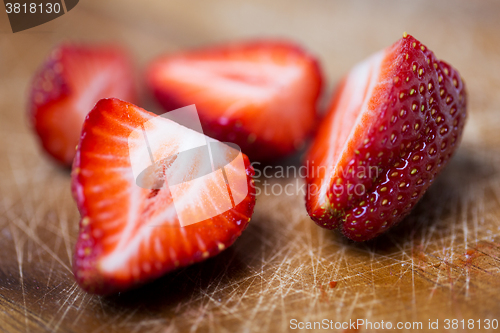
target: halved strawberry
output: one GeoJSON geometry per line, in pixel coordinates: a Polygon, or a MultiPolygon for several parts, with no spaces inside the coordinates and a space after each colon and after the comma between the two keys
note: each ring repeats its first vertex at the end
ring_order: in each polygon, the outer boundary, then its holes
{"type": "Polygon", "coordinates": [[[135,90],[131,63],[123,50],[115,47],[88,45],[72,45],[68,44],[57,47],[35,75],[31,87],[28,110],[30,122],[37,134],[40,142],[45,151],[61,164],[70,166],[74,157],[84,119],[88,112],[100,98],[113,97],[119,98],[133,102],[135,98],[135,90]]]}
{"type": "Polygon", "coordinates": [[[238,44],[233,44],[183,53],[163,56],[152,63],[147,74],[148,85],[157,99],[167,111],[186,105],[195,104],[199,112],[203,127],[207,134],[222,141],[235,142],[251,159],[266,160],[280,158],[302,147],[316,120],[316,105],[321,89],[321,76],[317,61],[310,55],[294,44],[279,41],[257,41],[238,44]]]}
{"type": "Polygon", "coordinates": [[[450,158],[459,143],[466,117],[466,93],[463,81],[457,71],[446,63],[437,59],[429,49],[414,38],[405,33],[404,37],[388,48],[372,56],[352,69],[339,86],[328,113],[308,154],[306,161],[308,168],[306,204],[309,215],[319,225],[329,229],[338,228],[349,238],[358,242],[373,238],[403,219],[421,197],[450,158]]]}
{"type": "MultiPolygon", "coordinates": [[[[174,163],[182,157],[177,152],[199,146],[207,137],[170,120],[163,119],[131,104],[115,99],[105,99],[98,102],[85,120],[72,171],[72,191],[81,215],[80,228],[74,259],[74,271],[76,279],[82,288],[92,293],[107,294],[128,289],[158,277],[174,269],[207,259],[231,245],[246,227],[252,214],[255,203],[255,190],[252,184],[253,169],[247,157],[239,153],[241,164],[239,170],[233,162],[224,166],[224,177],[229,184],[224,183],[221,173],[213,172],[200,178],[204,171],[203,156],[196,148],[184,156],[184,167],[174,163]],[[163,187],[156,185],[149,188],[143,188],[137,185],[142,178],[137,177],[139,171],[150,164],[149,157],[154,161],[152,175],[163,181],[163,187]],[[209,210],[227,206],[229,186],[233,208],[207,219],[202,220],[209,210]],[[187,182],[179,184],[167,183],[164,176],[169,176],[168,181],[176,178],[187,182]],[[232,185],[235,181],[244,184],[238,190],[232,185]],[[189,183],[189,179],[197,178],[197,182],[189,183]]],[[[234,154],[234,149],[219,143],[217,154],[234,154]]]]}

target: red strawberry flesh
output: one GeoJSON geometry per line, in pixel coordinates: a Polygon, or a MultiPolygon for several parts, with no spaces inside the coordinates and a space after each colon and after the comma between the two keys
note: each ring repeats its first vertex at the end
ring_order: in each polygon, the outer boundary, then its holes
{"type": "Polygon", "coordinates": [[[33,79],[30,95],[29,115],[31,124],[38,136],[40,143],[45,151],[61,164],[70,166],[74,157],[84,119],[89,110],[102,98],[111,97],[119,98],[133,102],[135,98],[135,91],[132,68],[129,60],[124,51],[117,47],[82,45],[68,45],[60,46],[54,50],[33,79]]]}
{"type": "MultiPolygon", "coordinates": [[[[137,186],[131,164],[130,147],[131,133],[158,116],[133,105],[116,99],[105,99],[98,102],[85,120],[72,172],[72,186],[73,194],[82,217],[74,259],[74,271],[76,279],[82,288],[91,293],[108,294],[129,289],[149,281],[177,268],[201,261],[217,254],[232,244],[246,227],[253,212],[255,201],[255,192],[252,182],[253,169],[246,156],[242,154],[244,163],[244,181],[249,191],[235,207],[218,215],[200,222],[181,227],[169,187],[165,186],[159,189],[148,189],[137,186]]],[[[180,144],[197,138],[203,135],[168,120],[166,127],[162,129],[163,140],[159,146],[167,152],[180,144]]],[[[198,188],[184,186],[180,195],[206,205],[220,205],[222,199],[214,183],[209,180],[198,188]]],[[[229,180],[235,177],[230,168],[225,168],[229,180]]],[[[197,205],[190,214],[202,213],[197,205]]],[[[150,129],[153,136],[160,133],[156,129],[150,129]]],[[[198,166],[193,163],[193,170],[198,166]]],[[[233,199],[238,195],[233,192],[233,199]]]]}
{"type": "Polygon", "coordinates": [[[316,121],[316,104],[321,88],[321,78],[317,60],[292,43],[273,41],[258,41],[238,44],[232,44],[177,54],[163,56],[152,63],[148,71],[147,80],[150,88],[167,112],[185,105],[196,104],[206,134],[219,140],[233,142],[239,145],[252,160],[271,160],[285,156],[302,147],[316,121]]]}
{"type": "Polygon", "coordinates": [[[356,241],[368,240],[385,231],[403,219],[415,205],[451,157],[460,140],[466,116],[466,93],[463,81],[457,71],[446,63],[437,59],[429,49],[413,37],[406,35],[390,47],[372,56],[352,69],[339,86],[306,159],[308,165],[306,204],[309,215],[318,225],[330,229],[338,228],[349,238],[356,241]]]}

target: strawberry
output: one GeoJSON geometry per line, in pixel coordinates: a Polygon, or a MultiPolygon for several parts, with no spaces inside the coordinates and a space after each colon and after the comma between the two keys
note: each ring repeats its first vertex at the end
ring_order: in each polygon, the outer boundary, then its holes
{"type": "MultiPolygon", "coordinates": [[[[157,116],[131,104],[115,99],[102,99],[87,116],[84,123],[72,171],[72,192],[81,215],[80,228],[73,264],[76,279],[82,288],[91,293],[108,294],[129,289],[158,277],[172,270],[212,257],[231,245],[246,227],[252,214],[255,203],[255,191],[252,178],[254,172],[247,157],[241,154],[241,171],[238,175],[232,167],[224,167],[225,175],[230,182],[239,176],[241,192],[232,191],[233,208],[196,223],[183,226],[179,216],[202,216],[206,208],[224,205],[220,184],[214,183],[213,178],[204,178],[194,186],[184,183],[174,189],[173,184],[147,188],[139,187],[134,167],[148,161],[148,155],[159,163],[154,164],[160,172],[152,175],[160,180],[168,173],[180,174],[182,179],[195,175],[202,169],[198,149],[185,160],[190,164],[180,167],[171,161],[176,149],[206,139],[204,135],[180,125],[170,120],[162,119],[161,126],[154,126],[157,116]],[[149,147],[141,146],[143,132],[147,134],[149,147]],[[137,159],[141,151],[146,152],[145,159],[137,159]]],[[[233,148],[223,145],[222,152],[227,153],[233,148]]]]}
{"type": "Polygon", "coordinates": [[[320,93],[322,82],[318,64],[315,59],[297,46],[288,42],[268,41],[256,41],[238,44],[233,44],[160,57],[150,65],[147,75],[147,82],[155,97],[167,111],[186,105],[196,104],[206,134],[223,141],[235,142],[253,160],[269,160],[279,158],[292,153],[302,147],[316,120],[316,104],[320,93]]]}
{"type": "Polygon", "coordinates": [[[368,240],[382,233],[403,219],[411,210],[449,160],[458,145],[466,118],[466,93],[464,84],[458,72],[445,62],[438,60],[428,48],[411,36],[405,33],[403,38],[390,47],[370,57],[350,71],[338,88],[328,113],[322,123],[306,159],[308,171],[307,180],[306,208],[312,219],[319,225],[328,229],[340,228],[344,235],[355,241],[368,240]]]}
{"type": "Polygon", "coordinates": [[[132,68],[128,58],[123,50],[115,47],[83,45],[67,45],[58,46],[35,75],[31,87],[28,111],[30,122],[39,139],[41,145],[46,152],[62,165],[70,166],[73,159],[84,119],[86,115],[99,99],[107,97],[115,97],[135,101],[135,91],[132,68]]]}

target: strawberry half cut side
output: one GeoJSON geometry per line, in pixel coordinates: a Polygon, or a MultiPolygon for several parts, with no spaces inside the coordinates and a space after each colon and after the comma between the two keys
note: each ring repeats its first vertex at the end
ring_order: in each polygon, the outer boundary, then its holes
{"type": "MultiPolygon", "coordinates": [[[[223,166],[225,179],[231,182],[243,180],[243,186],[233,191],[228,205],[228,189],[221,172],[206,173],[203,169],[203,155],[199,149],[192,149],[183,159],[189,166],[179,167],[176,163],[180,158],[177,152],[186,150],[208,138],[171,120],[164,119],[131,104],[115,99],[105,99],[98,102],[85,120],[72,171],[72,192],[81,215],[80,230],[74,256],[74,274],[80,286],[89,293],[108,294],[129,289],[158,277],[172,270],[204,260],[217,254],[232,244],[247,226],[255,204],[255,191],[252,178],[254,172],[247,157],[239,153],[242,168],[238,169],[231,163],[223,166]],[[155,185],[150,188],[138,186],[137,166],[143,167],[149,164],[149,157],[159,162],[149,169],[153,176],[166,177],[164,187],[155,185]],[[188,180],[177,184],[167,184],[167,180],[175,179],[188,180]],[[149,146],[142,145],[147,135],[149,146]],[[222,208],[222,213],[212,213],[222,208]]],[[[219,156],[233,154],[233,149],[220,143],[216,145],[219,156]]]]}
{"type": "Polygon", "coordinates": [[[199,112],[201,121],[206,134],[222,141],[234,142],[253,160],[267,161],[280,158],[292,153],[301,148],[317,121],[316,106],[322,84],[320,69],[317,60],[293,43],[281,41],[253,41],[242,43],[224,45],[181,53],[162,56],[151,64],[147,73],[147,81],[151,91],[167,112],[186,105],[195,104],[199,112]]]}
{"type": "Polygon", "coordinates": [[[444,61],[439,61],[428,48],[413,37],[406,34],[390,47],[370,57],[352,69],[339,85],[328,113],[324,119],[306,159],[308,171],[307,181],[306,207],[310,216],[318,225],[329,229],[340,228],[344,235],[355,241],[363,241],[375,237],[403,219],[415,205],[448,161],[459,144],[466,118],[466,93],[464,84],[458,72],[444,61]]]}
{"type": "Polygon", "coordinates": [[[53,50],[51,54],[35,75],[31,84],[28,111],[30,123],[37,135],[40,143],[44,150],[59,163],[66,166],[71,166],[75,153],[75,148],[78,143],[83,122],[88,112],[100,99],[114,97],[133,102],[136,96],[132,65],[125,51],[118,47],[111,46],[63,44],[53,50]]]}

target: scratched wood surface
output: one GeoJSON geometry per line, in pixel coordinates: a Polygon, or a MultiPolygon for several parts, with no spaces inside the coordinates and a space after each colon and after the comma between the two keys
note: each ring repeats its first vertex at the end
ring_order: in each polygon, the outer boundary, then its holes
{"type": "MultiPolygon", "coordinates": [[[[236,332],[288,331],[291,318],[300,321],[366,319],[373,321],[420,321],[452,319],[500,319],[500,19],[500,3],[492,1],[354,1],[336,2],[323,0],[303,1],[178,1],[84,0],[73,10],[57,20],[25,32],[12,34],[4,11],[0,15],[0,331],[17,332],[59,331],[66,332],[178,332],[185,331],[236,332]],[[338,234],[316,227],[306,215],[302,194],[289,196],[260,194],[250,226],[230,249],[203,263],[174,272],[141,289],[107,298],[88,295],[75,284],[70,267],[79,216],[70,195],[68,171],[57,167],[41,154],[26,124],[25,109],[29,78],[53,46],[62,40],[117,41],[129,48],[137,63],[138,77],[148,60],[160,53],[234,39],[265,36],[286,37],[298,41],[321,59],[328,86],[325,96],[330,96],[331,88],[352,65],[399,38],[405,30],[420,39],[439,56],[459,69],[468,84],[470,114],[461,147],[446,169],[412,213],[399,227],[374,241],[361,244],[351,243],[338,234]],[[329,288],[329,281],[338,281],[335,288],[329,288]]],[[[293,177],[269,179],[270,184],[297,184],[293,177]]],[[[159,109],[145,93],[141,104],[152,110],[159,109]]]]}

